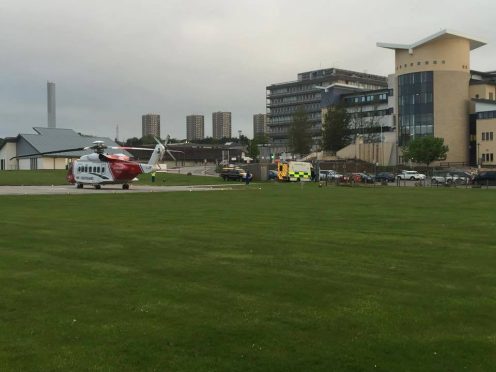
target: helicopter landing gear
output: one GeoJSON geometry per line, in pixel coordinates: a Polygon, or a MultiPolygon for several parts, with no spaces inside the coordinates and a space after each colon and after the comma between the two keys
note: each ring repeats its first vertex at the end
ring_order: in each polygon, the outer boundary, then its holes
{"type": "Polygon", "coordinates": [[[83,184],[82,183],[78,183],[77,185],[77,189],[82,189],[83,188],[83,184]]]}
{"type": "Polygon", "coordinates": [[[99,190],[100,188],[101,190],[101,185],[97,184],[98,185],[94,185],[95,189],[99,190]]]}
{"type": "Polygon", "coordinates": [[[129,184],[123,184],[122,187],[123,190],[129,190],[129,184]]]}

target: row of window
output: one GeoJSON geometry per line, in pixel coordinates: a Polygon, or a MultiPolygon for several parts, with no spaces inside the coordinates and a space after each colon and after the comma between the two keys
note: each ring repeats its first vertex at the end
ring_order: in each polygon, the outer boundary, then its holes
{"type": "MultiPolygon", "coordinates": [[[[269,122],[269,124],[280,123],[291,122],[293,119],[293,115],[282,115],[272,116],[273,112],[271,112],[271,116],[269,122]]],[[[319,112],[315,112],[307,113],[307,119],[311,121],[317,120],[320,121],[321,117],[321,115],[320,110],[319,112]]]]}
{"type": "Polygon", "coordinates": [[[482,141],[493,141],[493,132],[482,132],[482,141]]]}
{"type": "MultiPolygon", "coordinates": [[[[284,107],[276,108],[272,108],[269,112],[273,115],[277,115],[296,112],[298,108],[297,106],[286,106],[284,107]]],[[[320,110],[320,106],[319,102],[314,104],[310,104],[304,105],[305,110],[310,116],[310,113],[316,111],[320,110]]]]}
{"type": "Polygon", "coordinates": [[[492,119],[496,118],[496,111],[487,111],[485,112],[479,112],[477,115],[477,119],[492,119]]]}
{"type": "Polygon", "coordinates": [[[494,160],[493,153],[484,153],[482,154],[481,155],[481,160],[484,162],[493,162],[494,160]]]}
{"type": "Polygon", "coordinates": [[[399,87],[403,86],[404,85],[413,85],[420,84],[433,81],[433,72],[431,71],[424,71],[426,72],[409,73],[411,74],[400,75],[398,78],[398,83],[399,87]]]}
{"type": "Polygon", "coordinates": [[[401,95],[398,100],[398,104],[399,106],[410,105],[421,104],[432,103],[433,101],[433,93],[431,92],[419,92],[419,93],[408,95],[401,95]]]}
{"type": "MultiPolygon", "coordinates": [[[[409,67],[408,66],[408,64],[403,64],[405,65],[400,65],[396,67],[396,70],[402,69],[402,67],[405,68],[409,67]]],[[[438,63],[438,61],[437,60],[433,60],[432,63],[433,65],[437,65],[438,63]]],[[[424,61],[423,65],[429,65],[430,63],[430,61],[424,61]]],[[[417,61],[416,64],[418,66],[422,65],[422,63],[421,61],[417,61]]],[[[469,67],[464,65],[463,64],[462,68],[466,69],[469,67]]],[[[413,61],[411,64],[410,62],[410,67],[413,67],[414,65],[413,61]]],[[[441,64],[445,64],[445,60],[443,60],[442,59],[441,64]]]]}
{"type": "Polygon", "coordinates": [[[105,167],[95,166],[81,165],[77,167],[78,172],[91,173],[105,173],[105,167]]]}
{"type": "Polygon", "coordinates": [[[387,95],[386,93],[383,93],[379,94],[375,94],[359,96],[351,97],[344,98],[345,104],[350,105],[360,103],[370,102],[385,101],[387,100],[387,95]]]}
{"type": "MultiPolygon", "coordinates": [[[[306,84],[304,85],[299,85],[281,88],[277,88],[272,90],[268,89],[267,96],[281,94],[298,92],[311,91],[316,91],[315,84],[306,84]]],[[[335,83],[350,85],[369,90],[380,89],[384,87],[372,84],[362,83],[356,81],[342,80],[336,80],[338,81],[326,82],[322,82],[320,86],[325,87],[335,83]]]]}
{"type": "Polygon", "coordinates": [[[393,114],[393,108],[389,108],[387,109],[379,110],[367,111],[350,113],[350,116],[356,118],[371,117],[384,116],[393,114]]]}
{"type": "Polygon", "coordinates": [[[270,104],[277,104],[292,103],[306,101],[311,100],[320,99],[320,93],[318,94],[306,94],[294,96],[279,98],[275,99],[271,99],[270,104]]]}

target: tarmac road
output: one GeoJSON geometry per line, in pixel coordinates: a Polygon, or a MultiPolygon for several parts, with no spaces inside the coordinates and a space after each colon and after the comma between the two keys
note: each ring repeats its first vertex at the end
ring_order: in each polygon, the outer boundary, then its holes
{"type": "Polygon", "coordinates": [[[153,186],[131,185],[129,190],[123,190],[120,185],[114,185],[102,186],[102,189],[97,190],[92,187],[88,186],[82,189],[77,189],[76,186],[69,185],[51,186],[0,186],[0,195],[33,195],[80,194],[103,194],[126,193],[164,192],[208,191],[223,190],[232,190],[236,187],[244,186],[244,184],[234,185],[218,185],[178,186],[153,186]]]}

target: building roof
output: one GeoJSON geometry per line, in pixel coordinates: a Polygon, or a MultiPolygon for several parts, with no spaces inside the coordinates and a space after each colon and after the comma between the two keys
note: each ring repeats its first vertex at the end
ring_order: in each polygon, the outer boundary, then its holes
{"type": "Polygon", "coordinates": [[[451,30],[445,29],[438,32],[416,42],[412,44],[399,44],[378,42],[376,46],[391,49],[399,49],[412,50],[418,47],[436,40],[454,38],[463,38],[469,40],[470,44],[470,50],[473,50],[485,45],[486,45],[486,42],[479,39],[473,38],[458,32],[451,30]]]}
{"type": "MultiPolygon", "coordinates": [[[[82,147],[91,146],[94,141],[103,141],[108,146],[120,146],[109,138],[83,135],[71,129],[39,127],[34,127],[35,134],[19,134],[17,139],[22,138],[30,144],[37,152],[41,153],[63,149],[77,148],[82,147]]],[[[93,150],[83,151],[63,152],[46,155],[52,157],[79,157],[93,152],[93,150]]],[[[128,156],[132,156],[128,152],[118,149],[107,149],[107,152],[112,154],[117,153],[123,153],[128,156]]],[[[18,156],[27,155],[19,153],[18,156]]]]}

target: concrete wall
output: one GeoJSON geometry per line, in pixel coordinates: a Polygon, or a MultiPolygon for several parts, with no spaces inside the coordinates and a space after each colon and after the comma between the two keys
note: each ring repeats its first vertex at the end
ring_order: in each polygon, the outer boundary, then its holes
{"type": "Polygon", "coordinates": [[[65,158],[56,158],[44,157],[38,159],[38,169],[66,169],[66,167],[68,160],[65,158]]]}
{"type": "Polygon", "coordinates": [[[396,74],[399,75],[409,73],[425,71],[464,71],[469,73],[470,69],[470,44],[469,40],[452,36],[447,37],[435,40],[420,46],[412,50],[411,54],[409,50],[397,49],[395,55],[396,74]]]}
{"type": "Polygon", "coordinates": [[[476,85],[471,85],[469,88],[469,92],[470,98],[475,98],[491,100],[496,100],[496,87],[495,85],[483,84],[474,84],[476,85]]]}
{"type": "Polygon", "coordinates": [[[445,161],[450,162],[468,162],[469,158],[469,153],[468,149],[469,143],[468,118],[469,110],[469,104],[468,87],[470,76],[468,72],[458,71],[434,71],[434,136],[444,138],[444,143],[450,148],[445,161]]]}

